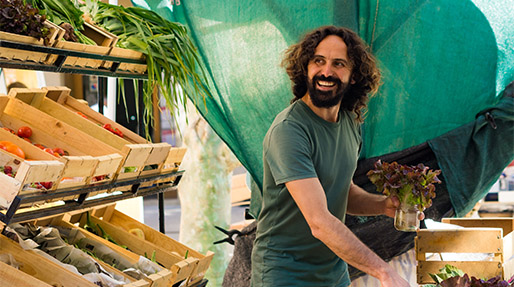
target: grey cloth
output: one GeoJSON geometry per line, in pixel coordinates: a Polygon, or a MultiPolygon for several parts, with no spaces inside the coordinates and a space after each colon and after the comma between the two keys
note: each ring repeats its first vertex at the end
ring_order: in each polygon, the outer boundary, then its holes
{"type": "Polygon", "coordinates": [[[222,287],[250,287],[251,267],[251,256],[253,244],[256,236],[256,223],[255,221],[241,230],[242,234],[235,238],[234,250],[234,254],[225,272],[222,287]]]}

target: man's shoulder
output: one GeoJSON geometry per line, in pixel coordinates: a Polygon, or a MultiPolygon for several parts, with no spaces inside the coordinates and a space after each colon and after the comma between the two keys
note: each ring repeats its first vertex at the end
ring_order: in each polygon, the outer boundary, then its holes
{"type": "Polygon", "coordinates": [[[304,112],[298,102],[295,102],[290,105],[282,110],[280,113],[278,113],[273,122],[272,127],[285,122],[296,122],[300,123],[305,116],[301,114],[304,112]]]}

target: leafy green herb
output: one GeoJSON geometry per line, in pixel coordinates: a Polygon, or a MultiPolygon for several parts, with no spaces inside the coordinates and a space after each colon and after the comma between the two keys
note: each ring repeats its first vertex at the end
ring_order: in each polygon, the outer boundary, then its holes
{"type": "Polygon", "coordinates": [[[438,183],[442,182],[436,177],[442,172],[439,170],[429,170],[429,167],[419,164],[416,166],[401,165],[396,162],[389,163],[378,160],[375,164],[375,169],[368,172],[367,175],[371,182],[376,186],[378,191],[383,193],[388,196],[396,196],[402,202],[417,206],[418,210],[423,210],[431,206],[432,199],[436,196],[434,183],[438,183]]]}
{"type": "Polygon", "coordinates": [[[39,9],[50,21],[58,25],[62,25],[64,23],[64,27],[68,32],[73,31],[77,39],[80,43],[91,45],[97,45],[94,41],[90,39],[80,32],[84,29],[83,27],[84,21],[83,16],[83,12],[78,8],[69,0],[25,0],[39,9]],[[67,24],[72,25],[72,30],[66,28],[67,24]]]}
{"type": "Polygon", "coordinates": [[[437,274],[429,274],[436,284],[431,284],[423,285],[423,287],[505,287],[514,286],[512,278],[508,281],[501,279],[501,276],[497,276],[486,280],[477,278],[464,273],[463,271],[452,265],[447,264],[442,268],[441,268],[437,274]]]}
{"type": "MultiPolygon", "coordinates": [[[[152,11],[137,7],[127,7],[112,5],[92,0],[85,0],[86,5],[81,7],[91,18],[96,24],[119,37],[117,46],[141,52],[146,56],[148,81],[145,81],[143,98],[144,108],[143,113],[144,125],[148,136],[148,127],[153,119],[153,105],[152,98],[154,90],[158,87],[172,114],[180,104],[186,109],[187,97],[196,103],[199,99],[205,101],[205,96],[210,96],[207,84],[206,72],[203,67],[197,50],[190,38],[186,28],[181,24],[169,21],[152,11]]],[[[136,92],[136,104],[139,96],[136,92]]]]}
{"type": "Polygon", "coordinates": [[[46,16],[40,14],[38,9],[29,4],[25,4],[23,0],[0,0],[0,30],[6,32],[30,36],[40,39],[48,35],[49,29],[43,24],[46,19],[46,16]]]}

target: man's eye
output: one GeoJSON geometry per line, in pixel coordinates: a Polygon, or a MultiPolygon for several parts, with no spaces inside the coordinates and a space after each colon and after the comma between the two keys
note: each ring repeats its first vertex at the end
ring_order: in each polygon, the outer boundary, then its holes
{"type": "Polygon", "coordinates": [[[322,59],[314,59],[314,63],[319,64],[323,62],[322,59]]]}
{"type": "Polygon", "coordinates": [[[336,62],[335,65],[337,67],[346,67],[346,64],[342,62],[336,62]]]}

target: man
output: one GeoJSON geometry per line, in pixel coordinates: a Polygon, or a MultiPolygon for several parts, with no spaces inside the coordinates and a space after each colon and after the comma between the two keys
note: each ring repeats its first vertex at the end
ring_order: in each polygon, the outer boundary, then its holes
{"type": "Polygon", "coordinates": [[[355,170],[362,143],[360,125],[367,100],[367,94],[376,92],[381,79],[373,56],[366,51],[367,47],[355,33],[345,28],[329,26],[320,28],[306,35],[302,41],[287,50],[283,64],[291,80],[294,97],[290,106],[276,116],[263,142],[264,172],[262,209],[257,220],[256,238],[252,255],[252,286],[348,286],[350,282],[347,269],[347,263],[379,279],[383,287],[401,287],[410,286],[392,268],[359,240],[344,224],[345,214],[364,215],[376,215],[383,214],[393,217],[398,200],[368,193],[351,182],[355,170]]]}

